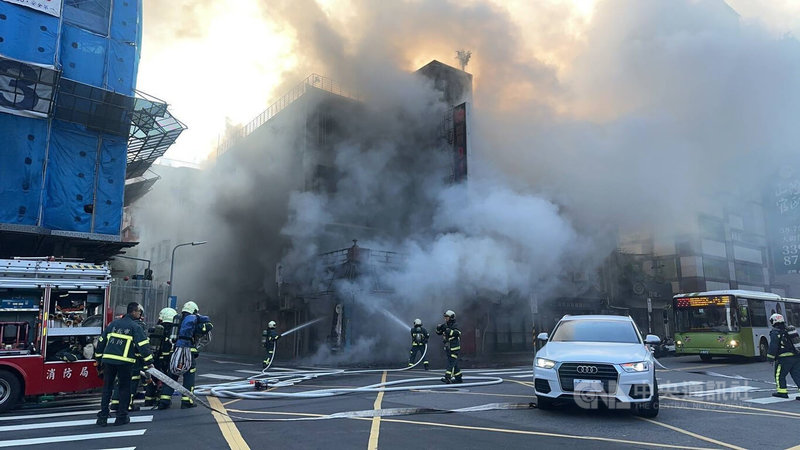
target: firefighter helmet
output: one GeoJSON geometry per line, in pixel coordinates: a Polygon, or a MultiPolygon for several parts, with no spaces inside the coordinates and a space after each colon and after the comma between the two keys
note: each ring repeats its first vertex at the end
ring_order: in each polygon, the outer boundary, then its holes
{"type": "Polygon", "coordinates": [[[193,314],[199,311],[199,309],[196,303],[192,301],[188,301],[183,305],[182,312],[187,312],[191,314],[193,314]]]}
{"type": "Polygon", "coordinates": [[[268,328],[271,329],[272,329],[276,328],[276,324],[277,325],[275,321],[270,321],[268,324],[268,328]]]}
{"type": "Polygon", "coordinates": [[[455,319],[455,312],[451,310],[447,310],[444,314],[445,317],[447,317],[452,320],[453,319],[455,319]]]}
{"type": "Polygon", "coordinates": [[[421,319],[415,319],[413,323],[415,327],[416,326],[421,326],[422,324],[422,323],[421,319]]]}
{"type": "Polygon", "coordinates": [[[159,319],[163,322],[172,322],[175,315],[177,315],[177,311],[175,309],[168,307],[162,309],[159,313],[159,319]]]}
{"type": "Polygon", "coordinates": [[[775,326],[776,325],[780,323],[785,323],[785,319],[784,319],[783,315],[776,313],[770,316],[769,320],[771,325],[775,326]]]}

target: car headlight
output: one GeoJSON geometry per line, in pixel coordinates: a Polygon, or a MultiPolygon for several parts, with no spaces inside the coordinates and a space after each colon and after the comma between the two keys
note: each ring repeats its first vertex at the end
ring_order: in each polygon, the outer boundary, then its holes
{"type": "Polygon", "coordinates": [[[649,370],[649,362],[645,361],[636,362],[626,363],[621,364],[622,369],[627,372],[644,372],[649,370]]]}
{"type": "Polygon", "coordinates": [[[731,348],[736,348],[739,344],[737,340],[733,339],[729,341],[728,346],[731,348]]]}
{"type": "Polygon", "coordinates": [[[681,340],[677,340],[675,343],[677,347],[683,347],[683,342],[681,340]]]}
{"type": "Polygon", "coordinates": [[[536,359],[535,357],[535,366],[540,368],[549,369],[553,368],[556,364],[556,362],[548,359],[542,358],[537,357],[536,359]]]}

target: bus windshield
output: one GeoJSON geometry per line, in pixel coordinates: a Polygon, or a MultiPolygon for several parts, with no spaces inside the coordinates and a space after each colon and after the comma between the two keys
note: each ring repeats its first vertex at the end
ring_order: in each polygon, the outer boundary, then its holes
{"type": "Polygon", "coordinates": [[[730,301],[726,304],[722,304],[723,302],[705,304],[701,306],[697,305],[690,305],[679,300],[677,303],[675,311],[676,315],[676,331],[681,332],[706,331],[715,332],[734,332],[739,331],[735,310],[731,308],[730,301]]]}

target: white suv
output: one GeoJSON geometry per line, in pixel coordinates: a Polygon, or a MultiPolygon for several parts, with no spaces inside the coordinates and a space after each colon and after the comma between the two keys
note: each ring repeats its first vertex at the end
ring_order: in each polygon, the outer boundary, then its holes
{"type": "Polygon", "coordinates": [[[602,315],[586,315],[582,316],[564,316],[555,327],[551,337],[542,332],[537,338],[547,343],[535,354],[533,370],[535,392],[539,409],[550,409],[556,401],[561,399],[574,400],[580,407],[597,408],[602,403],[610,408],[631,408],[642,417],[656,417],[660,408],[653,356],[646,345],[657,345],[660,341],[657,336],[649,335],[643,340],[631,317],[602,315]]]}

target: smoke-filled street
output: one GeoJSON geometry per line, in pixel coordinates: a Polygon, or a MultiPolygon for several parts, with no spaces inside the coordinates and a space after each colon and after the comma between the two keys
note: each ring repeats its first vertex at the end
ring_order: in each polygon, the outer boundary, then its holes
{"type": "MultiPolygon", "coordinates": [[[[104,431],[105,436],[97,435],[93,425],[97,399],[84,400],[83,405],[28,408],[2,417],[0,445],[13,447],[58,442],[60,448],[173,448],[178,438],[182,448],[258,448],[277,445],[290,449],[325,448],[402,448],[410,446],[479,448],[483,447],[528,448],[533,444],[550,448],[749,448],[782,449],[800,445],[800,437],[793,432],[764,434],[765,428],[792,429],[800,416],[800,400],[772,402],[769,364],[722,360],[708,364],[691,357],[661,359],[668,370],[657,371],[663,408],[657,420],[639,419],[626,410],[586,409],[573,405],[549,411],[536,410],[529,365],[465,370],[465,384],[473,377],[502,378],[502,384],[478,387],[451,387],[393,392],[348,393],[340,396],[314,399],[282,398],[256,400],[221,398],[211,401],[211,405],[234,418],[228,418],[202,407],[191,410],[154,411],[144,410],[132,414],[134,421],[128,428],[104,431]],[[69,426],[74,440],[67,441],[61,430],[69,426]],[[486,411],[457,411],[477,407],[486,411]],[[175,430],[191,430],[176,437],[175,430]],[[380,409],[381,418],[370,417],[380,409]]],[[[441,370],[428,371],[415,369],[411,371],[329,376],[269,391],[288,394],[331,389],[357,388],[385,381],[408,381],[418,385],[431,382],[422,379],[440,376],[441,370]]],[[[203,356],[200,384],[228,383],[260,372],[252,361],[212,354],[203,356]]],[[[310,369],[306,367],[284,367],[272,373],[310,369]]]]}
{"type": "Polygon", "coordinates": [[[391,448],[800,448],[800,330],[800,0],[0,0],[0,447],[119,448],[391,448]]]}

